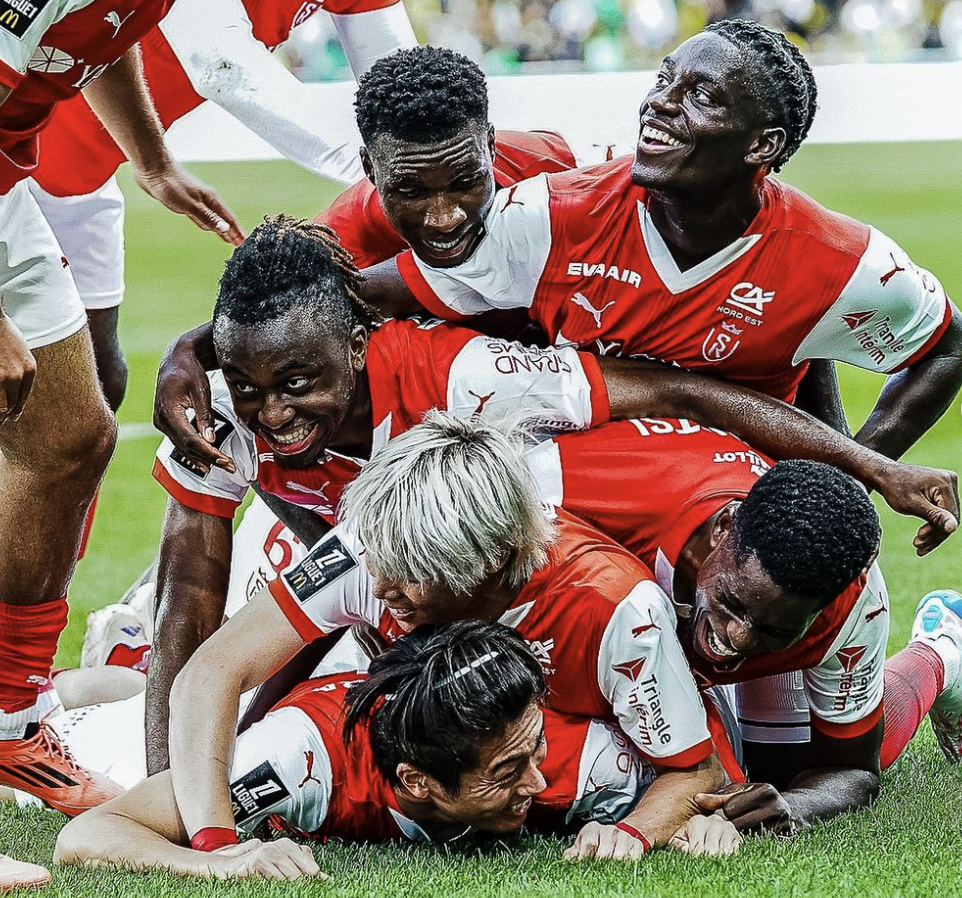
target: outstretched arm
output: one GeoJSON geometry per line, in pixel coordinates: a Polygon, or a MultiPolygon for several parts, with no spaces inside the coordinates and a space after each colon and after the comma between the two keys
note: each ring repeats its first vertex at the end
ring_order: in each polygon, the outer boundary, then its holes
{"type": "Polygon", "coordinates": [[[177,165],[167,151],[162,128],[144,82],[139,44],[135,45],[116,63],[83,90],[84,97],[132,164],[135,180],[145,191],[175,212],[186,215],[201,229],[214,231],[226,242],[238,245],[244,236],[237,221],[213,190],[195,179],[177,165]]]}
{"type": "Polygon", "coordinates": [[[170,759],[177,804],[187,833],[192,836],[208,827],[233,829],[234,823],[229,787],[229,780],[241,693],[262,683],[306,644],[265,588],[201,646],[177,677],[170,698],[170,759]]]}
{"type": "Polygon", "coordinates": [[[914,542],[919,555],[927,554],[957,529],[959,518],[958,478],[954,472],[902,465],[846,437],[797,408],[743,387],[653,363],[603,357],[598,359],[608,387],[611,418],[670,416],[688,418],[731,432],[763,452],[776,458],[803,458],[831,464],[859,479],[866,486],[877,491],[895,511],[926,520],[914,542]]]}

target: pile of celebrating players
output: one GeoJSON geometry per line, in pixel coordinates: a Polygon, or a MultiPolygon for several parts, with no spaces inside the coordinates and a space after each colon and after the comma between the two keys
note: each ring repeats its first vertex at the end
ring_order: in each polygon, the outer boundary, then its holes
{"type": "MultiPolygon", "coordinates": [[[[922,596],[909,644],[886,661],[891,605],[919,599],[888,594],[880,566],[880,520],[869,493],[921,521],[914,547],[925,556],[959,526],[957,476],[897,461],[949,408],[962,382],[962,318],[936,279],[879,230],[827,209],[774,176],[805,140],[818,106],[808,61],[785,37],[747,20],[718,21],[668,55],[640,108],[639,142],[630,155],[605,159],[551,131],[505,132],[489,122],[485,77],[469,59],[449,50],[419,46],[397,0],[338,0],[327,3],[358,80],[355,108],[362,148],[331,144],[301,85],[269,52],[320,5],[278,0],[0,0],[0,798],[67,813],[54,860],[230,878],[322,876],[310,840],[450,842],[534,831],[566,835],[565,858],[632,860],[662,849],[719,857],[737,851],[745,833],[792,835],[820,820],[866,806],[926,715],[948,760],[962,758],[962,596],[948,588],[922,596]],[[51,672],[68,590],[113,445],[128,372],[116,333],[123,288],[123,199],[113,175],[124,158],[147,193],[233,244],[210,320],[172,343],[159,369],[154,422],[165,435],[152,471],[169,496],[157,560],[118,603],[91,614],[80,668],[51,672]],[[165,128],[207,99],[220,105],[301,165],[346,187],[313,222],[272,214],[246,236],[220,198],[178,166],[165,146],[165,128]],[[853,437],[834,380],[836,361],[888,375],[874,411],[853,437]]],[[[46,869],[0,856],[0,888],[47,882],[46,869]]]]}

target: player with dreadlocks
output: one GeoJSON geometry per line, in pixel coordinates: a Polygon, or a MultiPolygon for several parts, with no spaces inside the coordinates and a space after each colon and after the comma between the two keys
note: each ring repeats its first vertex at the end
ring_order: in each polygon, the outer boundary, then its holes
{"type": "MultiPolygon", "coordinates": [[[[890,375],[876,408],[858,434],[859,441],[896,459],[943,414],[962,382],[962,318],[935,277],[914,264],[900,247],[875,228],[826,209],[806,195],[772,177],[794,154],[810,130],[816,107],[816,85],[807,62],[785,37],[749,20],[729,20],[713,24],[668,55],[640,109],[640,135],[635,154],[594,167],[532,178],[495,198],[472,238],[473,254],[456,264],[440,264],[417,248],[367,271],[366,295],[388,314],[403,315],[422,307],[449,320],[462,320],[493,309],[524,308],[555,345],[573,345],[597,354],[654,358],[744,384],[791,402],[814,360],[837,360],[890,375]]],[[[839,427],[845,426],[833,394],[816,383],[806,406],[839,427]]],[[[466,223],[446,236],[452,244],[470,237],[466,223]]],[[[812,375],[834,374],[831,364],[822,362],[812,375]]]]}

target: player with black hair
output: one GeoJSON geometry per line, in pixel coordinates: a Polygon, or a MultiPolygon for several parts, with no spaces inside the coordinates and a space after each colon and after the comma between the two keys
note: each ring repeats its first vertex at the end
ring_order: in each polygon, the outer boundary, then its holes
{"type": "MultiPolygon", "coordinates": [[[[307,681],[235,742],[230,774],[234,826],[243,833],[255,832],[265,821],[274,829],[310,839],[340,838],[366,842],[393,840],[447,842],[477,831],[507,835],[521,830],[533,805],[574,821],[587,818],[622,820],[651,784],[651,772],[621,733],[599,721],[569,717],[540,708],[546,689],[542,667],[518,633],[497,623],[463,622],[446,627],[419,627],[371,663],[370,673],[329,675],[307,681]]],[[[168,772],[150,777],[119,798],[83,815],[60,832],[55,857],[58,863],[115,864],[134,869],[166,869],[179,874],[229,878],[293,879],[320,874],[311,850],[285,839],[266,843],[254,838],[233,849],[223,847],[238,841],[234,828],[211,829],[190,849],[168,772]]],[[[740,840],[731,825],[719,819],[697,818],[674,837],[673,846],[691,853],[727,854],[736,849],[740,840]]]]}
{"type": "Polygon", "coordinates": [[[846,425],[835,393],[833,359],[890,375],[876,408],[858,434],[859,441],[896,459],[941,416],[962,384],[962,317],[933,275],[915,265],[897,244],[875,228],[831,211],[771,175],[786,163],[809,133],[817,103],[816,82],[804,57],[783,35],[742,19],[712,24],[668,55],[640,109],[640,134],[635,154],[596,166],[530,178],[490,204],[482,221],[452,229],[452,238],[467,240],[457,258],[433,258],[418,246],[366,271],[365,295],[387,314],[398,316],[424,310],[460,322],[485,312],[524,309],[554,345],[572,345],[599,354],[654,358],[750,386],[786,401],[795,401],[801,382],[813,370],[803,397],[807,408],[842,430],[846,425]]]}

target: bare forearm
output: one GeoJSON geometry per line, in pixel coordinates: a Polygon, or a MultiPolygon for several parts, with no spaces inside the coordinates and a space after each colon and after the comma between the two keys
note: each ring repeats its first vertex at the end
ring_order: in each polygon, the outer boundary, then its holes
{"type": "Polygon", "coordinates": [[[85,98],[114,140],[137,169],[147,172],[163,169],[170,162],[164,141],[163,130],[145,83],[139,45],[135,45],[123,57],[83,91],[85,98]]]}
{"type": "Polygon", "coordinates": [[[215,875],[218,858],[210,853],[197,851],[178,845],[131,817],[98,809],[94,809],[69,822],[58,838],[54,859],[56,863],[89,866],[119,866],[138,871],[161,869],[181,875],[206,876],[215,875]]]}
{"type": "Polygon", "coordinates": [[[860,479],[873,488],[890,473],[892,463],[842,435],[810,415],[785,403],[743,387],[668,367],[603,357],[599,359],[608,387],[612,418],[665,416],[687,418],[731,432],[761,451],[776,458],[803,458],[832,464],[860,479]]]}
{"type": "Polygon", "coordinates": [[[806,825],[867,806],[878,796],[880,785],[878,774],[865,770],[848,768],[819,768],[801,772],[782,794],[795,816],[806,825]]]}
{"type": "Polygon", "coordinates": [[[397,268],[396,259],[393,258],[363,270],[364,279],[361,285],[361,298],[380,312],[386,317],[407,317],[425,311],[407,287],[397,268]]]}
{"type": "Polygon", "coordinates": [[[675,833],[690,818],[700,812],[692,799],[697,793],[716,790],[724,783],[724,774],[717,757],[713,756],[697,766],[686,770],[664,770],[648,789],[636,809],[622,821],[639,830],[655,846],[666,844],[675,833]]]}

